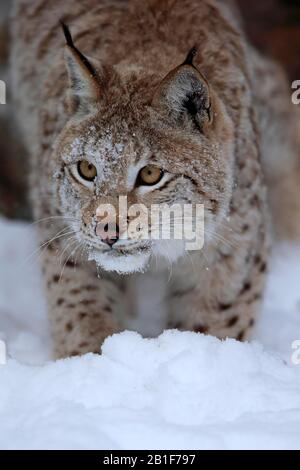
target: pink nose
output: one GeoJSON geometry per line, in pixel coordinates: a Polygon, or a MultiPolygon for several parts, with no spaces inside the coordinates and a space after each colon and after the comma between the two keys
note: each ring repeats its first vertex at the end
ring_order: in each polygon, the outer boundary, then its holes
{"type": "Polygon", "coordinates": [[[119,228],[117,224],[113,229],[109,227],[109,224],[106,224],[98,223],[96,227],[96,233],[104,243],[106,243],[110,246],[112,246],[118,241],[119,237],[119,228]]]}

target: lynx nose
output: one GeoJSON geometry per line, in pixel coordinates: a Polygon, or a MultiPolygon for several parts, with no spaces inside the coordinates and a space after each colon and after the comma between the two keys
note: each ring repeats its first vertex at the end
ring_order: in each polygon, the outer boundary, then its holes
{"type": "Polygon", "coordinates": [[[110,227],[108,223],[104,224],[101,223],[101,222],[97,224],[96,229],[96,235],[99,236],[102,241],[112,247],[118,240],[119,238],[119,229],[118,225],[115,225],[115,227],[110,227]]]}

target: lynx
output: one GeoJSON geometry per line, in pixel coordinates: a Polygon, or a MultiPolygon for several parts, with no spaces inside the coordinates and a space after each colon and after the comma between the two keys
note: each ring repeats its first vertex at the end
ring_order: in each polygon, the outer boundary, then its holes
{"type": "Polygon", "coordinates": [[[260,310],[267,272],[272,235],[296,237],[300,234],[296,221],[300,213],[298,191],[299,171],[299,123],[298,108],[292,104],[289,84],[280,67],[257,53],[246,40],[239,14],[233,2],[212,0],[51,0],[16,0],[12,25],[13,46],[11,56],[12,77],[19,124],[29,153],[31,200],[41,247],[42,268],[56,358],[100,351],[101,344],[107,336],[125,329],[134,329],[150,337],[165,329],[189,330],[222,338],[231,337],[244,342],[250,337],[260,310]],[[184,249],[182,240],[147,240],[137,237],[123,239],[117,224],[110,232],[99,216],[99,206],[109,204],[117,208],[120,196],[126,196],[129,204],[141,204],[150,209],[153,204],[200,204],[204,206],[204,247],[196,252],[184,249]],[[143,325],[139,325],[139,317],[144,317],[143,325]]]}

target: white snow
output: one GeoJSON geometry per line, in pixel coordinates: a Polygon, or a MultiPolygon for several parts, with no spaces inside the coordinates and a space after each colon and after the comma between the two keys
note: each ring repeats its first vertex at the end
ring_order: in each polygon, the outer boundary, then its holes
{"type": "Polygon", "coordinates": [[[5,222],[0,219],[0,336],[6,340],[9,356],[7,365],[0,365],[0,449],[9,449],[192,449],[300,449],[300,363],[300,353],[292,349],[293,342],[300,339],[300,246],[278,245],[274,251],[271,274],[267,291],[264,312],[256,333],[256,340],[249,344],[242,344],[232,340],[223,341],[197,334],[168,331],[156,339],[144,339],[136,333],[128,332],[108,338],[103,347],[101,356],[92,355],[55,362],[50,361],[50,343],[36,255],[29,257],[36,249],[33,227],[5,222]]]}

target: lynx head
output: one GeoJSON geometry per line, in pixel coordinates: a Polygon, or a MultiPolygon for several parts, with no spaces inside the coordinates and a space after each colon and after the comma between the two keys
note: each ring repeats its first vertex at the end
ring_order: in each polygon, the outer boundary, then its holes
{"type": "MultiPolygon", "coordinates": [[[[64,215],[77,220],[74,228],[80,241],[87,247],[89,258],[96,261],[103,269],[125,273],[144,270],[152,257],[174,262],[185,253],[185,240],[166,239],[162,234],[154,239],[150,236],[160,224],[149,217],[147,221],[148,238],[136,223],[141,212],[140,205],[150,214],[153,207],[160,205],[182,207],[186,205],[204,205],[205,235],[208,243],[225,215],[229,205],[232,187],[233,135],[232,124],[221,101],[205,78],[193,64],[195,49],[190,50],[185,61],[163,77],[134,66],[108,66],[87,58],[75,47],[68,28],[64,26],[67,43],[65,54],[70,83],[69,98],[70,118],[58,141],[56,155],[61,169],[57,192],[64,215]],[[120,196],[127,204],[127,208],[140,208],[127,213],[126,218],[120,208],[120,196]],[[123,237],[124,228],[128,227],[127,222],[132,223],[136,230],[123,237]],[[110,206],[114,208],[114,213],[109,211],[110,206]]],[[[171,220],[173,227],[183,222],[176,214],[171,220]]]]}

